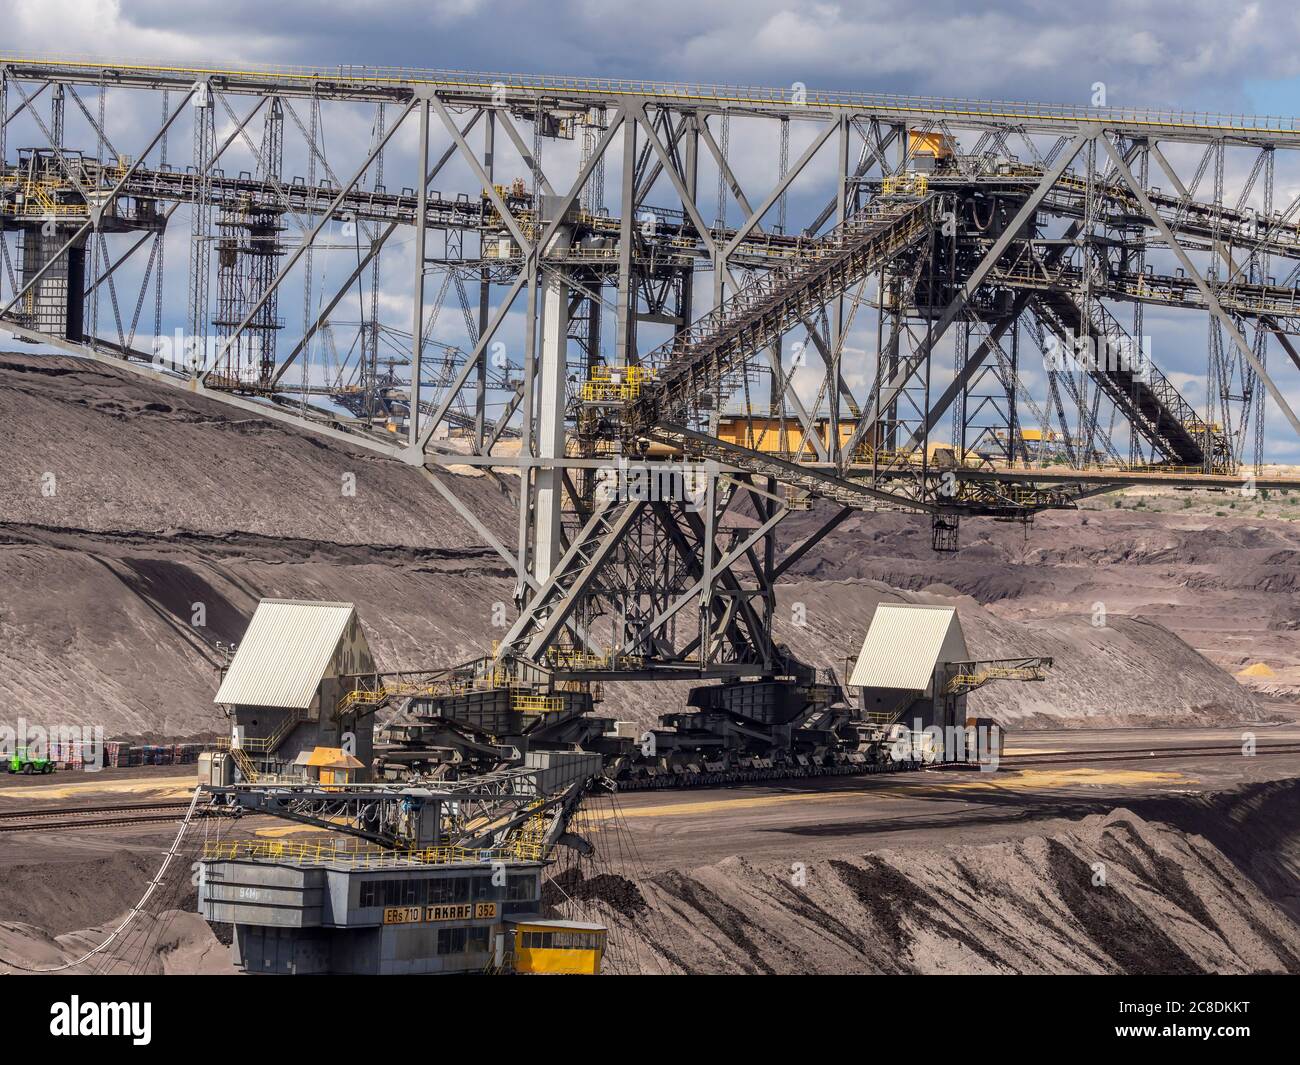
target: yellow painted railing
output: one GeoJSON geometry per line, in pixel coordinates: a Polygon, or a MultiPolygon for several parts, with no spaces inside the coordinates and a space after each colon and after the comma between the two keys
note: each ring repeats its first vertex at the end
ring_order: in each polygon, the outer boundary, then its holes
{"type": "MultiPolygon", "coordinates": [[[[264,754],[272,753],[299,723],[308,718],[307,710],[302,709],[293,709],[269,736],[263,737],[247,737],[242,740],[240,746],[243,751],[264,754]]],[[[215,746],[220,749],[232,749],[230,737],[220,737],[215,742],[215,746]]]]}
{"type": "Polygon", "coordinates": [[[614,368],[600,365],[592,367],[590,378],[582,387],[581,397],[584,402],[607,402],[636,400],[641,394],[643,386],[653,378],[653,371],[649,368],[637,365],[632,365],[614,368]]]}
{"type": "Polygon", "coordinates": [[[515,711],[527,713],[555,713],[562,712],[566,706],[566,700],[559,697],[551,697],[517,692],[512,694],[511,707],[515,711]]]}
{"type": "Polygon", "coordinates": [[[231,755],[245,782],[250,783],[258,783],[262,777],[244,750],[234,746],[230,751],[231,755]]]}
{"type": "Polygon", "coordinates": [[[1029,681],[1044,679],[1043,670],[1035,665],[1024,667],[989,667],[972,674],[960,673],[954,676],[945,687],[945,694],[954,694],[980,687],[988,681],[997,679],[1029,681]]]}
{"type": "Polygon", "coordinates": [[[557,669],[577,671],[596,670],[638,669],[644,665],[644,656],[617,654],[609,651],[596,653],[576,648],[549,648],[547,654],[548,660],[557,669]]]}
{"type": "Polygon", "coordinates": [[[881,190],[881,195],[886,196],[902,195],[917,196],[925,196],[928,191],[928,179],[925,174],[910,174],[888,175],[882,179],[881,190]]]}
{"type": "Polygon", "coordinates": [[[87,217],[88,211],[86,203],[63,203],[56,198],[60,191],[68,191],[69,187],[61,184],[23,180],[5,183],[17,186],[22,201],[0,203],[0,212],[14,215],[48,217],[87,217]]]}
{"type": "Polygon", "coordinates": [[[338,702],[337,709],[342,713],[377,707],[392,698],[422,695],[438,695],[447,694],[455,690],[454,682],[397,682],[382,685],[375,689],[358,688],[345,694],[338,702]]]}
{"type": "Polygon", "coordinates": [[[344,864],[354,868],[385,868],[414,865],[436,865],[498,861],[542,861],[545,856],[540,835],[513,839],[505,846],[483,849],[448,846],[411,849],[358,848],[333,842],[306,842],[287,840],[206,841],[203,850],[203,860],[249,860],[301,864],[344,864]]]}

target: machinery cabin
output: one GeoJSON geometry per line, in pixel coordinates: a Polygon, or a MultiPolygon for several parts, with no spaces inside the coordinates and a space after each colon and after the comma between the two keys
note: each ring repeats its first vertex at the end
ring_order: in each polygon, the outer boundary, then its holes
{"type": "Polygon", "coordinates": [[[208,783],[228,783],[232,770],[247,784],[279,778],[339,783],[366,780],[373,755],[373,707],[353,698],[358,679],[375,676],[375,664],[353,604],[262,599],[225,673],[214,701],[225,706],[231,721],[231,734],[220,746],[231,755],[229,764],[218,757],[200,765],[211,774],[208,783]]]}

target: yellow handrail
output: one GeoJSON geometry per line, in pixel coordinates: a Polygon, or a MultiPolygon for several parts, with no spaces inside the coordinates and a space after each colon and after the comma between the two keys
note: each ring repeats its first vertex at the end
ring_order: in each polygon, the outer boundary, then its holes
{"type": "MultiPolygon", "coordinates": [[[[308,718],[306,709],[294,708],[269,736],[261,737],[245,737],[238,746],[245,751],[267,754],[275,750],[280,744],[297,725],[308,718]]],[[[229,737],[217,738],[215,745],[220,749],[232,748],[233,745],[229,737]]]]}
{"type": "Polygon", "coordinates": [[[336,842],[306,842],[287,840],[269,840],[205,841],[202,860],[246,860],[308,864],[345,864],[353,868],[383,868],[407,865],[437,865],[459,863],[478,863],[503,860],[540,861],[545,858],[541,837],[531,831],[503,846],[480,849],[452,846],[443,846],[413,849],[358,848],[340,845],[336,842]]]}
{"type": "Polygon", "coordinates": [[[887,175],[882,179],[881,190],[881,195],[886,196],[900,195],[919,196],[925,196],[928,191],[928,178],[925,174],[908,173],[897,175],[887,175]]]}
{"type": "Polygon", "coordinates": [[[653,369],[638,365],[631,365],[615,368],[604,365],[592,366],[589,380],[582,386],[581,397],[584,402],[630,401],[640,397],[644,385],[653,379],[653,369]]]}
{"type": "Polygon", "coordinates": [[[566,707],[566,700],[559,697],[550,697],[516,692],[512,694],[511,707],[515,711],[527,713],[555,713],[562,712],[566,707]]]}
{"type": "Polygon", "coordinates": [[[1024,666],[1022,667],[988,667],[972,674],[962,673],[956,674],[945,687],[945,694],[953,694],[965,689],[973,689],[981,686],[988,681],[998,679],[1031,681],[1044,679],[1043,670],[1037,666],[1024,666]]]}
{"type": "Polygon", "coordinates": [[[245,751],[238,747],[232,747],[230,752],[245,782],[250,783],[258,783],[261,779],[261,775],[258,771],[245,751]]]}
{"type": "Polygon", "coordinates": [[[455,689],[450,682],[445,684],[431,683],[400,682],[392,684],[386,684],[374,689],[357,688],[345,694],[337,703],[337,709],[341,714],[356,709],[380,706],[391,698],[400,696],[431,695],[445,694],[455,689]]]}

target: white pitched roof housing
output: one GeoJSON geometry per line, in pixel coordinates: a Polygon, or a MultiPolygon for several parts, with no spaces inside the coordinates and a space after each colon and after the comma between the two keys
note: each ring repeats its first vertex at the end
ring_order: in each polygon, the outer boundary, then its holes
{"type": "Polygon", "coordinates": [[[970,656],[955,608],[919,604],[879,603],[872,619],[849,683],[866,687],[922,692],[929,692],[936,667],[942,663],[970,661],[970,656]]]}
{"type": "Polygon", "coordinates": [[[328,675],[342,639],[357,618],[352,603],[341,603],[262,599],[258,605],[213,702],[220,703],[304,709],[310,706],[322,679],[328,675]]]}

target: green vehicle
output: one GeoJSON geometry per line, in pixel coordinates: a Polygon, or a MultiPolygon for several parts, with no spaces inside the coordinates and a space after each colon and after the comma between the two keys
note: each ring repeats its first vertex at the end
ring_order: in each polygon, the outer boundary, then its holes
{"type": "Polygon", "coordinates": [[[27,748],[17,748],[14,753],[7,761],[7,771],[11,774],[19,773],[28,774],[38,773],[45,774],[54,772],[54,763],[48,758],[31,756],[27,748]]]}

